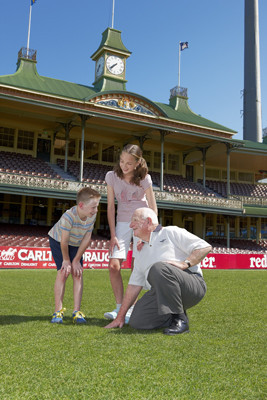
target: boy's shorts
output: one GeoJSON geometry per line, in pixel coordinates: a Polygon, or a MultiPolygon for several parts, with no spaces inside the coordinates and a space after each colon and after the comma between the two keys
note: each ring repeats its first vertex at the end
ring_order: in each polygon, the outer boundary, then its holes
{"type": "MultiPolygon", "coordinates": [[[[60,245],[60,243],[51,237],[49,235],[49,240],[51,251],[52,251],[52,255],[56,264],[58,272],[61,269],[63,260],[62,253],[60,245]]],[[[72,262],[78,251],[79,247],[71,246],[70,245],[68,246],[69,250],[69,255],[71,262],[72,262]]],[[[83,259],[82,257],[80,261],[81,265],[82,267],[83,265],[83,259]]]]}
{"type": "Polygon", "coordinates": [[[123,261],[126,260],[132,238],[133,238],[133,253],[134,255],[134,250],[139,239],[137,237],[133,236],[133,232],[132,228],[129,227],[130,223],[126,222],[117,222],[116,228],[115,229],[115,233],[118,240],[120,247],[120,251],[116,245],[114,248],[114,250],[110,258],[122,259],[123,261]]]}

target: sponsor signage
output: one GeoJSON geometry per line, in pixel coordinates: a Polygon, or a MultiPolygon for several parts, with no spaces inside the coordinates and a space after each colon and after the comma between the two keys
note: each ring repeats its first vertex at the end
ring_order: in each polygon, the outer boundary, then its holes
{"type": "MultiPolygon", "coordinates": [[[[0,268],[44,269],[56,268],[56,266],[50,248],[20,247],[14,247],[0,246],[0,268]]],[[[85,269],[99,269],[108,268],[109,258],[108,250],[89,249],[85,251],[83,258],[83,265],[85,269]]],[[[130,251],[126,260],[122,265],[122,268],[131,268],[131,259],[132,255],[130,251]]]]}
{"type": "Polygon", "coordinates": [[[201,269],[250,269],[254,270],[261,269],[267,269],[267,254],[213,254],[211,253],[202,260],[201,265],[201,269]]]}
{"type": "MultiPolygon", "coordinates": [[[[0,246],[0,268],[43,269],[57,268],[52,256],[50,248],[20,247],[16,247],[0,246]]],[[[202,269],[248,269],[255,270],[267,268],[267,254],[215,254],[211,253],[205,257],[201,263],[202,269]]],[[[84,253],[83,260],[83,265],[85,269],[104,269],[108,268],[109,257],[108,250],[89,249],[84,253]]],[[[132,251],[129,251],[127,259],[122,265],[122,268],[131,268],[132,251]]]]}

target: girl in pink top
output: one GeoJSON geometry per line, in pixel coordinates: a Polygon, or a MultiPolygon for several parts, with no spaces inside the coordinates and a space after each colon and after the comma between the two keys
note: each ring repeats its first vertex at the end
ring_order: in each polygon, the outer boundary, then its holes
{"type": "MultiPolygon", "coordinates": [[[[108,199],[107,213],[111,238],[109,252],[110,250],[109,272],[111,285],[113,290],[116,302],[116,309],[110,312],[107,312],[103,315],[108,319],[115,319],[122,303],[123,295],[123,283],[120,270],[122,262],[126,259],[132,237],[132,230],[130,227],[131,218],[133,213],[137,208],[144,207],[148,207],[152,209],[157,213],[157,208],[152,186],[152,181],[148,171],[147,165],[145,160],[142,156],[142,150],[136,145],[129,144],[122,149],[118,164],[114,167],[114,171],[109,171],[106,175],[105,180],[107,184],[107,201],[108,199]],[[117,201],[117,216],[115,224],[115,197],[117,201]]],[[[131,310],[126,314],[125,323],[129,321],[131,310]]],[[[136,245],[134,245],[133,254],[134,255],[136,245]]]]}

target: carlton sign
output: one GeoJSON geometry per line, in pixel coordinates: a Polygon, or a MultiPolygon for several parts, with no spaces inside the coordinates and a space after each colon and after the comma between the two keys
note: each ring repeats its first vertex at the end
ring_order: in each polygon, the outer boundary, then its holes
{"type": "MultiPolygon", "coordinates": [[[[56,265],[53,259],[52,254],[50,248],[12,247],[0,246],[0,268],[22,268],[45,269],[56,268],[56,265]]],[[[86,250],[83,257],[83,264],[84,268],[89,269],[99,269],[108,268],[109,258],[108,250],[86,250]]],[[[123,264],[121,268],[130,268],[131,264],[131,255],[130,253],[127,259],[123,264]]]]}
{"type": "MultiPolygon", "coordinates": [[[[0,246],[0,268],[9,269],[9,268],[32,269],[47,269],[56,268],[50,248],[13,247],[4,246],[0,246]]],[[[202,269],[248,269],[252,270],[265,269],[267,268],[267,254],[215,254],[211,253],[204,258],[201,264],[202,269]]],[[[108,268],[109,257],[108,250],[101,250],[89,249],[84,253],[83,260],[83,265],[85,269],[103,269],[108,268]]],[[[132,254],[131,250],[128,254],[127,260],[123,263],[122,268],[131,268],[131,262],[132,254]]]]}

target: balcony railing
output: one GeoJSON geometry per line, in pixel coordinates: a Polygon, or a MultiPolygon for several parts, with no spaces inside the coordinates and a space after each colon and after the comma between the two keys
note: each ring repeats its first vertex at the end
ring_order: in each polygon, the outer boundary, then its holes
{"type": "Polygon", "coordinates": [[[18,53],[18,59],[25,58],[31,60],[36,61],[37,51],[38,50],[27,49],[29,48],[22,47],[18,53]]]}
{"type": "Polygon", "coordinates": [[[187,88],[182,87],[178,86],[176,86],[170,90],[170,98],[176,97],[177,96],[188,97],[187,94],[187,88]]]}
{"type": "MultiPolygon", "coordinates": [[[[65,180],[31,176],[8,173],[1,172],[0,175],[0,184],[32,188],[39,188],[41,189],[73,192],[77,192],[82,187],[87,186],[90,184],[65,180]]],[[[228,199],[215,197],[196,195],[155,191],[155,198],[159,201],[165,201],[175,203],[186,204],[209,207],[242,210],[242,199],[228,199]]],[[[107,193],[107,186],[104,184],[91,184],[89,185],[101,194],[106,195],[107,193]]],[[[261,204],[263,205],[267,205],[267,199],[261,204]]]]}

